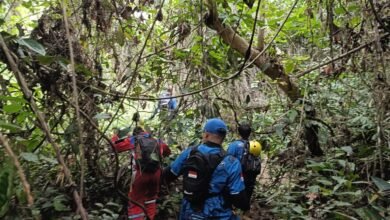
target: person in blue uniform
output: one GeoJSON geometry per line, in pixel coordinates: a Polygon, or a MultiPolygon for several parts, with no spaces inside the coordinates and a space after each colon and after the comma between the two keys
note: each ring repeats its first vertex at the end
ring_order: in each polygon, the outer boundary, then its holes
{"type": "Polygon", "coordinates": [[[160,99],[156,108],[150,119],[152,119],[154,118],[156,114],[160,113],[162,111],[167,111],[168,113],[167,115],[168,119],[172,119],[173,118],[175,114],[175,110],[176,110],[178,105],[177,100],[175,97],[171,98],[172,96],[172,89],[167,89],[169,90],[164,90],[160,95],[159,97],[160,99]]]}
{"type": "Polygon", "coordinates": [[[256,184],[256,177],[260,174],[261,166],[260,159],[256,160],[259,162],[251,164],[256,167],[250,167],[256,169],[252,169],[244,167],[247,164],[243,164],[245,154],[253,154],[252,150],[256,150],[257,154],[254,154],[259,158],[261,147],[260,143],[256,141],[248,141],[251,134],[252,130],[251,126],[247,123],[239,124],[238,131],[241,138],[230,143],[228,147],[227,154],[231,155],[238,159],[241,163],[246,191],[247,196],[250,201],[256,184]]]}
{"type": "MultiPolygon", "coordinates": [[[[233,207],[235,207],[245,211],[249,210],[249,201],[246,195],[240,162],[234,157],[226,154],[212,173],[208,191],[210,196],[205,199],[203,206],[199,209],[195,209],[185,197],[183,197],[179,220],[208,219],[218,219],[225,220],[240,219],[233,213],[233,207]]],[[[209,120],[205,123],[202,135],[202,143],[196,148],[203,154],[218,154],[223,150],[221,146],[227,134],[227,127],[224,121],[218,118],[214,118],[209,120]]],[[[163,176],[163,181],[167,183],[171,182],[179,177],[182,173],[183,166],[185,163],[191,152],[192,148],[186,148],[176,159],[170,166],[164,169],[163,176]]]]}

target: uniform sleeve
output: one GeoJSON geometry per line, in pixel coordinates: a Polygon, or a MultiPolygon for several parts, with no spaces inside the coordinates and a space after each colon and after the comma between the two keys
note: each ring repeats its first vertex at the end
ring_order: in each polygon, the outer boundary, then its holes
{"type": "Polygon", "coordinates": [[[235,158],[234,157],[230,157],[226,159],[230,161],[227,163],[227,167],[226,167],[228,175],[227,182],[228,190],[229,188],[229,193],[232,195],[238,194],[245,189],[244,181],[242,173],[241,166],[240,162],[235,158]]]}
{"type": "Polygon", "coordinates": [[[191,148],[188,148],[182,152],[171,165],[171,172],[177,176],[181,175],[180,174],[180,172],[185,161],[188,157],[191,150],[191,148]]]}
{"type": "Polygon", "coordinates": [[[237,150],[236,141],[235,141],[231,143],[230,143],[227,150],[227,154],[230,155],[231,155],[237,158],[237,150]]]}
{"type": "Polygon", "coordinates": [[[135,149],[135,137],[133,136],[128,138],[130,143],[130,145],[129,143],[130,149],[135,149]]]}
{"type": "Polygon", "coordinates": [[[168,104],[169,105],[169,109],[173,110],[176,109],[177,105],[177,101],[176,98],[172,98],[172,100],[171,98],[168,104]]]}

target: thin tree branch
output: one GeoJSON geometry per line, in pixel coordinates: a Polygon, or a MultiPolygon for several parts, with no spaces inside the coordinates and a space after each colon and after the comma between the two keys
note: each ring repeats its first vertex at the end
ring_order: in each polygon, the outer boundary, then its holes
{"type": "Polygon", "coordinates": [[[148,54],[142,57],[142,59],[145,59],[158,54],[165,51],[166,50],[171,48],[175,46],[179,43],[179,40],[178,40],[172,44],[165,47],[153,53],[148,54]]]}
{"type": "Polygon", "coordinates": [[[68,42],[69,51],[70,59],[70,72],[72,80],[73,94],[73,99],[75,111],[78,130],[79,149],[80,159],[80,182],[79,180],[80,188],[80,199],[82,200],[84,192],[84,179],[85,175],[84,158],[84,150],[82,136],[82,128],[81,124],[78,98],[79,96],[77,88],[76,77],[75,67],[74,54],[69,28],[69,24],[68,22],[66,4],[64,0],[62,0],[62,9],[64,22],[66,31],[66,35],[68,42]]]}
{"type": "MultiPolygon", "coordinates": [[[[341,59],[354,53],[360,50],[377,41],[377,39],[371,41],[357,47],[333,59],[320,64],[313,67],[309,69],[295,75],[296,78],[299,78],[321,67],[329,64],[337,60],[341,59]]],[[[390,36],[390,33],[380,36],[380,39],[390,36]]]]}
{"type": "Polygon", "coordinates": [[[7,20],[5,19],[9,16],[8,15],[13,9],[16,4],[16,0],[14,0],[11,4],[5,15],[2,19],[5,20],[7,20]]]}
{"type": "Polygon", "coordinates": [[[375,8],[373,0],[368,0],[370,4],[372,10],[374,14],[375,18],[377,21],[383,28],[386,32],[390,33],[390,29],[385,25],[379,16],[378,13],[375,8]]]}
{"type": "Polygon", "coordinates": [[[5,136],[0,132],[0,141],[3,146],[4,146],[7,153],[11,158],[12,159],[14,164],[17,169],[18,174],[22,183],[24,190],[27,196],[27,201],[29,206],[32,206],[34,202],[33,195],[32,197],[30,185],[27,180],[22,167],[17,157],[14,153],[7,140],[5,136]]]}
{"type": "MultiPolygon", "coordinates": [[[[51,132],[53,131],[62,120],[62,118],[65,114],[65,106],[62,108],[61,109],[60,116],[58,120],[57,119],[50,131],[51,132]]],[[[35,148],[34,148],[32,152],[36,152],[42,145],[44,142],[46,138],[43,138],[40,143],[37,144],[35,148]]]]}
{"type": "Polygon", "coordinates": [[[29,102],[31,107],[33,111],[36,115],[39,123],[42,130],[45,134],[48,140],[51,144],[55,151],[58,162],[62,166],[64,174],[67,179],[69,183],[73,188],[73,196],[79,212],[82,219],[87,220],[88,216],[86,211],[83,206],[80,196],[76,188],[75,189],[76,184],[73,180],[72,175],[69,169],[66,165],[62,156],[58,145],[55,141],[50,132],[49,126],[45,120],[44,115],[40,111],[34,99],[31,91],[28,87],[27,83],[25,80],[16,63],[3,39],[2,35],[0,33],[0,44],[3,51],[8,61],[8,63],[15,76],[20,87],[27,102],[29,102]]]}
{"type": "MultiPolygon", "coordinates": [[[[127,96],[126,94],[128,93],[130,86],[128,88],[125,93],[121,94],[120,93],[114,94],[110,93],[89,85],[90,88],[103,94],[124,98],[132,100],[156,101],[159,100],[175,98],[179,98],[189,96],[200,93],[215,87],[221,84],[238,76],[238,75],[242,72],[238,71],[236,72],[230,76],[225,78],[219,77],[223,79],[222,80],[211,85],[195,91],[181,94],[174,96],[164,98],[142,97],[137,97],[127,96]]],[[[246,65],[243,69],[245,69],[251,66],[258,58],[264,54],[267,49],[271,46],[278,35],[287,21],[298,1],[299,0],[296,0],[288,14],[276,33],[275,34],[270,42],[257,56],[253,58],[251,62],[246,65]]]]}
{"type": "Polygon", "coordinates": [[[298,2],[298,0],[296,0],[292,6],[290,10],[285,18],[283,22],[279,27],[279,28],[276,33],[271,40],[269,44],[255,57],[252,60],[248,65],[247,67],[248,67],[254,63],[259,57],[263,55],[266,50],[268,50],[268,49],[272,44],[281,31],[288,19],[292,13],[294,9],[298,2]]]}
{"type": "MultiPolygon", "coordinates": [[[[132,76],[126,90],[124,94],[125,96],[129,92],[132,87],[133,81],[134,83],[138,74],[139,65],[140,65],[143,53],[146,47],[147,43],[150,38],[155,25],[157,21],[157,16],[155,16],[154,20],[146,38],[143,46],[138,57],[134,70],[132,72],[132,76]]],[[[122,106],[125,100],[123,97],[115,113],[109,122],[107,126],[104,130],[103,133],[106,133],[108,129],[118,114],[120,109],[120,106],[122,106]]],[[[160,5],[159,10],[162,10],[162,8],[165,2],[165,0],[163,0],[160,5]]],[[[101,137],[100,137],[97,142],[99,143],[99,141],[103,138],[101,137]]]]}
{"type": "Polygon", "coordinates": [[[244,70],[246,62],[247,62],[250,57],[252,48],[253,41],[255,33],[256,27],[258,16],[259,11],[261,2],[261,0],[259,0],[258,3],[256,11],[255,19],[254,24],[252,30],[252,32],[248,47],[245,56],[244,61],[240,69],[240,73],[244,70]]]}

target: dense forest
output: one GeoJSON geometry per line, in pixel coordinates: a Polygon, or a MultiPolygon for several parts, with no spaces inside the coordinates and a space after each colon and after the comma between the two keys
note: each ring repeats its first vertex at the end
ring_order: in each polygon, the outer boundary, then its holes
{"type": "MultiPolygon", "coordinates": [[[[223,146],[237,138],[237,125],[244,120],[254,128],[250,139],[261,142],[262,170],[255,187],[250,213],[236,212],[244,219],[390,219],[390,37],[390,1],[383,0],[117,0],[0,0],[0,219],[126,219],[126,198],[130,180],[128,155],[116,152],[111,137],[116,129],[128,132],[138,125],[166,142],[173,153],[162,161],[166,167],[182,150],[199,142],[203,124],[208,118],[219,117],[228,125],[229,131],[223,146]],[[161,93],[167,89],[178,102],[173,112],[157,109],[161,93]]],[[[156,219],[177,219],[182,195],[179,181],[160,194],[156,219]]]]}

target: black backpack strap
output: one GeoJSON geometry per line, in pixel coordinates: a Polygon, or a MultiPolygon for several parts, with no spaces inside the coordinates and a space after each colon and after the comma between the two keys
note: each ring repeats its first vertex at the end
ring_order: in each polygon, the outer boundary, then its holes
{"type": "Polygon", "coordinates": [[[198,152],[198,149],[200,145],[199,143],[198,145],[189,147],[191,148],[189,155],[188,154],[187,158],[194,154],[197,150],[198,152]]]}
{"type": "Polygon", "coordinates": [[[248,149],[249,143],[249,141],[244,139],[240,139],[240,141],[244,143],[246,149],[247,147],[248,149]]]}
{"type": "Polygon", "coordinates": [[[250,142],[248,140],[240,139],[240,141],[244,143],[244,155],[245,153],[248,154],[249,153],[250,147],[250,142]]]}
{"type": "Polygon", "coordinates": [[[221,148],[221,151],[219,153],[215,154],[208,154],[207,159],[208,157],[208,161],[211,166],[212,172],[212,174],[225,157],[226,156],[226,152],[221,148]]]}

